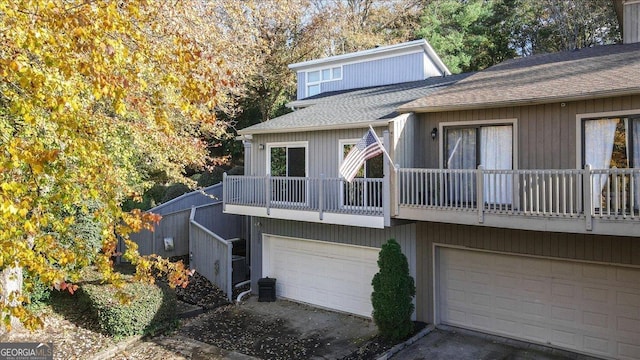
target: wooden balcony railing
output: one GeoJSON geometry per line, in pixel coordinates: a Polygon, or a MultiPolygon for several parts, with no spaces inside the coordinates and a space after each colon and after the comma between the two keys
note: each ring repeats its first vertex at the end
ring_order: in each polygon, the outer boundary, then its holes
{"type": "Polygon", "coordinates": [[[369,179],[355,179],[350,183],[338,178],[277,177],[267,176],[238,176],[224,175],[223,196],[225,204],[252,207],[266,208],[268,213],[270,209],[279,209],[296,210],[318,212],[320,219],[324,213],[332,213],[371,216],[383,216],[383,179],[379,178],[369,179]]]}
{"type": "Polygon", "coordinates": [[[522,216],[537,216],[563,218],[589,218],[612,220],[640,220],[640,169],[591,169],[588,164],[584,169],[540,170],[487,170],[480,167],[474,170],[446,169],[396,169],[396,192],[397,206],[437,210],[447,210],[463,212],[477,212],[479,223],[485,214],[504,214],[522,216]]]}

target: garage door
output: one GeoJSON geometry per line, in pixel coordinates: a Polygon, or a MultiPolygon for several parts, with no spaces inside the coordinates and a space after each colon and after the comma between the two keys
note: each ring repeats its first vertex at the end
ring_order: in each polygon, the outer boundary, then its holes
{"type": "Polygon", "coordinates": [[[479,330],[599,356],[620,359],[640,359],[640,269],[576,262],[563,261],[445,248],[438,248],[438,316],[441,323],[479,330]]]}
{"type": "Polygon", "coordinates": [[[264,235],[263,244],[263,276],[276,278],[276,286],[277,296],[368,317],[371,317],[372,306],[370,298],[372,290],[371,281],[377,270],[378,248],[363,247],[324,242],[264,235]]]}

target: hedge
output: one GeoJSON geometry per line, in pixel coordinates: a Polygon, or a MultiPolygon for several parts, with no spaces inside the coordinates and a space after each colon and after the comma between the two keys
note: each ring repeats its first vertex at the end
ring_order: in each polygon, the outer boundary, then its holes
{"type": "Polygon", "coordinates": [[[92,310],[96,316],[101,330],[105,333],[117,337],[123,337],[153,333],[168,324],[174,323],[176,319],[176,297],[175,292],[163,283],[152,284],[134,281],[128,282],[124,289],[125,293],[132,297],[130,302],[123,304],[116,296],[117,291],[113,286],[106,284],[100,284],[96,281],[81,285],[81,292],[86,296],[92,310]]]}

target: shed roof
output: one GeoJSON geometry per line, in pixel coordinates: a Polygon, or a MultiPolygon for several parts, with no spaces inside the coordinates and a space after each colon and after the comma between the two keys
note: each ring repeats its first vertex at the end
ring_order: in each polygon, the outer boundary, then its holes
{"type": "Polygon", "coordinates": [[[537,55],[505,61],[468,77],[442,90],[398,107],[399,112],[430,112],[546,103],[635,94],[640,94],[640,43],[599,46],[571,51],[537,55]]]}
{"type": "Polygon", "coordinates": [[[326,130],[341,128],[355,128],[378,124],[385,124],[391,119],[399,115],[396,109],[401,105],[446,87],[464,78],[470,74],[463,74],[454,76],[438,77],[432,77],[425,80],[398,84],[326,93],[298,102],[291,103],[292,106],[306,106],[306,107],[270,120],[238,131],[242,135],[266,133],[275,133],[326,130]]]}

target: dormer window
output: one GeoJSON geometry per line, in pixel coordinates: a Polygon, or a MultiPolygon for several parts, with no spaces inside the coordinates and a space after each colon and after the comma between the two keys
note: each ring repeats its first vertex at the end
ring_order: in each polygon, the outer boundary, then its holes
{"type": "Polygon", "coordinates": [[[326,68],[312,71],[308,71],[306,76],[307,80],[306,95],[308,97],[316,95],[321,92],[321,83],[330,81],[341,80],[342,78],[342,67],[333,67],[331,68],[326,68]]]}

